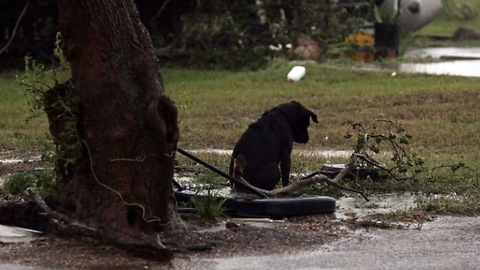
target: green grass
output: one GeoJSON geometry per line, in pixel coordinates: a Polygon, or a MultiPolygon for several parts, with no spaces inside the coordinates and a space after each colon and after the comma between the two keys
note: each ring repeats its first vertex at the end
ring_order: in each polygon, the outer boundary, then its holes
{"type": "Polygon", "coordinates": [[[23,90],[15,80],[15,74],[20,72],[13,72],[0,73],[0,116],[0,150],[16,150],[17,156],[22,157],[38,150],[39,145],[48,132],[46,116],[42,114],[27,125],[27,119],[31,114],[31,108],[27,103],[27,99],[23,90]]]}
{"type": "MultiPolygon", "coordinates": [[[[306,148],[323,149],[349,149],[352,147],[342,138],[347,129],[346,119],[366,123],[377,118],[384,118],[403,123],[407,129],[415,138],[415,147],[436,154],[468,155],[472,147],[476,145],[476,132],[480,128],[479,117],[480,106],[476,101],[480,94],[477,90],[478,79],[402,74],[394,77],[388,72],[367,72],[333,68],[312,64],[307,66],[307,78],[299,83],[287,83],[284,76],[292,66],[285,62],[285,66],[279,66],[253,73],[232,73],[217,71],[210,79],[194,80],[184,79],[177,74],[185,71],[177,70],[164,70],[164,74],[167,91],[181,108],[180,117],[181,136],[180,145],[186,148],[224,148],[231,149],[238,138],[250,123],[259,117],[263,111],[283,102],[297,100],[313,110],[319,115],[320,123],[311,127],[311,141],[306,148]]],[[[201,71],[198,76],[204,76],[201,71]]]]}
{"type": "MultiPolygon", "coordinates": [[[[307,63],[307,74],[304,80],[297,83],[286,83],[286,74],[294,64],[278,60],[270,69],[254,72],[203,71],[167,69],[162,70],[167,93],[174,99],[179,109],[179,124],[181,133],[179,146],[188,149],[198,149],[211,148],[232,149],[236,141],[251,122],[258,118],[266,110],[281,103],[296,100],[315,111],[319,117],[320,123],[312,125],[310,129],[311,137],[309,144],[296,147],[302,149],[332,149],[345,150],[352,149],[352,142],[346,141],[343,137],[348,127],[348,120],[364,123],[377,119],[388,119],[403,124],[409,133],[414,136],[411,147],[436,160],[465,159],[473,161],[479,158],[477,147],[477,134],[480,129],[480,107],[478,86],[480,79],[443,76],[411,75],[403,74],[392,77],[390,72],[370,72],[339,68],[307,63]]],[[[0,139],[2,149],[13,149],[19,154],[41,151],[41,143],[48,132],[48,124],[44,116],[34,119],[27,124],[25,120],[31,111],[21,88],[15,81],[12,73],[0,74],[1,115],[0,120],[0,139]]]]}
{"type": "MultiPolygon", "coordinates": [[[[167,91],[181,108],[180,128],[181,132],[179,145],[186,149],[197,149],[212,148],[231,149],[245,129],[266,110],[280,103],[296,99],[319,114],[320,124],[310,126],[311,141],[306,145],[296,145],[294,149],[322,150],[331,149],[344,150],[353,149],[353,142],[343,139],[348,127],[348,120],[364,123],[377,119],[388,119],[402,124],[413,138],[409,146],[411,151],[425,157],[427,168],[464,162],[475,170],[480,171],[477,133],[480,128],[480,93],[478,89],[480,79],[455,77],[402,74],[392,77],[390,72],[368,72],[307,63],[307,74],[304,80],[297,83],[287,83],[284,77],[293,64],[280,62],[269,69],[257,72],[247,72],[235,73],[216,71],[209,73],[169,69],[163,71],[167,91]],[[204,77],[193,79],[192,72],[204,77]]],[[[473,177],[471,172],[453,172],[447,169],[424,173],[414,182],[400,182],[390,181],[384,184],[373,183],[369,188],[382,192],[409,190],[431,193],[461,193],[474,188],[476,184],[469,180],[473,177]]],[[[305,157],[293,156],[292,173],[304,173],[318,170],[324,162],[345,162],[345,158],[328,159],[316,156],[305,157]]],[[[221,169],[227,171],[229,157],[202,153],[200,157],[221,169]]],[[[339,190],[317,191],[312,192],[327,192],[340,197],[339,190]]],[[[179,155],[178,159],[183,165],[190,162],[179,155]]],[[[477,203],[473,200],[473,209],[477,203]]]]}
{"type": "Polygon", "coordinates": [[[453,18],[449,16],[443,11],[439,16],[430,23],[416,32],[416,34],[425,35],[445,36],[450,36],[460,27],[467,27],[475,29],[480,29],[480,20],[477,19],[473,20],[462,20],[453,18]]]}

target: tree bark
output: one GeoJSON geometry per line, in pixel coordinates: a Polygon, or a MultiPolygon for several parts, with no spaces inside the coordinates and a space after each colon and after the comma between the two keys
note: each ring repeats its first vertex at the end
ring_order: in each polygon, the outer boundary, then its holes
{"type": "MultiPolygon", "coordinates": [[[[132,0],[59,0],[59,24],[65,46],[65,53],[71,67],[75,93],[78,97],[80,122],[77,126],[81,155],[70,169],[60,195],[60,212],[91,227],[112,235],[121,235],[132,238],[148,235],[181,225],[175,214],[171,184],[173,177],[174,156],[178,140],[177,111],[173,101],[166,96],[152,42],[145,28],[140,22],[138,13],[132,0]]],[[[55,137],[66,130],[60,130],[55,137]]]]}

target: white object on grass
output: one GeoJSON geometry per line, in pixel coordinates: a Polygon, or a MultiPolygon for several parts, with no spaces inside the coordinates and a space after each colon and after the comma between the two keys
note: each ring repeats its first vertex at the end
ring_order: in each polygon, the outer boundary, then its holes
{"type": "Polygon", "coordinates": [[[294,66],[291,70],[287,75],[287,80],[290,82],[295,82],[301,80],[304,76],[306,72],[306,71],[305,67],[301,66],[294,66]]]}

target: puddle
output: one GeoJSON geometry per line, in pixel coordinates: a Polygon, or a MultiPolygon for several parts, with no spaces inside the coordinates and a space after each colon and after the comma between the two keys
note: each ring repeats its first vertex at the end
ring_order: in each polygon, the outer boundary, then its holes
{"type": "Polygon", "coordinates": [[[404,54],[404,58],[423,58],[444,59],[480,59],[480,47],[476,48],[468,48],[446,47],[440,48],[427,48],[413,49],[409,50],[404,54]]]}
{"type": "Polygon", "coordinates": [[[31,163],[37,161],[41,159],[40,157],[34,157],[34,159],[27,159],[29,160],[23,159],[0,159],[0,164],[7,164],[24,163],[31,163]]]}
{"type": "Polygon", "coordinates": [[[23,228],[8,226],[0,225],[0,242],[7,243],[11,243],[28,242],[41,235],[43,233],[42,232],[23,228]]]}
{"type": "Polygon", "coordinates": [[[230,155],[232,154],[232,150],[220,149],[201,149],[197,150],[186,150],[189,152],[195,154],[203,154],[207,153],[208,154],[225,155],[230,155]]]}
{"type": "Polygon", "coordinates": [[[399,72],[408,73],[416,73],[436,75],[448,75],[452,76],[475,77],[480,77],[480,60],[461,60],[457,61],[453,61],[434,63],[403,63],[399,65],[399,72]]]}
{"type": "Polygon", "coordinates": [[[24,162],[24,160],[18,159],[4,159],[6,160],[2,160],[1,159],[0,164],[7,164],[22,163],[24,162]]]}
{"type": "Polygon", "coordinates": [[[343,158],[343,157],[347,158],[351,156],[353,152],[352,150],[298,150],[294,150],[293,153],[302,156],[325,157],[323,158],[343,158]]]}
{"type": "MultiPolygon", "coordinates": [[[[296,155],[305,156],[313,156],[330,158],[333,157],[347,157],[347,158],[351,156],[352,152],[351,150],[293,150],[292,154],[296,155]]],[[[188,150],[188,152],[190,152],[194,154],[206,154],[226,155],[230,155],[232,154],[232,150],[220,149],[202,149],[200,150],[188,150]]]]}
{"type": "Polygon", "coordinates": [[[401,211],[405,211],[413,209],[417,207],[416,198],[418,196],[404,193],[399,194],[384,194],[372,195],[368,197],[369,201],[367,201],[363,198],[359,196],[353,197],[343,197],[337,200],[337,205],[336,214],[337,218],[345,218],[348,216],[354,215],[359,218],[373,214],[386,214],[401,211]]]}
{"type": "Polygon", "coordinates": [[[216,186],[211,188],[210,184],[197,183],[194,177],[182,176],[177,176],[175,173],[174,177],[175,181],[177,181],[184,190],[193,192],[193,193],[198,195],[207,196],[211,195],[225,197],[231,197],[235,195],[231,193],[231,188],[227,186],[221,187],[216,186]]]}
{"type": "Polygon", "coordinates": [[[480,77],[480,47],[466,48],[447,47],[443,48],[425,48],[408,50],[404,55],[404,58],[409,59],[429,58],[436,59],[453,60],[451,61],[446,61],[431,63],[403,63],[399,64],[398,69],[399,72],[410,73],[417,73],[437,75],[463,76],[466,77],[480,77]]]}
{"type": "Polygon", "coordinates": [[[451,47],[447,48],[427,48],[407,50],[402,57],[407,60],[417,60],[425,58],[436,59],[436,62],[424,63],[384,63],[380,62],[366,63],[362,63],[348,66],[348,68],[352,68],[367,71],[386,71],[391,72],[393,77],[397,73],[408,73],[419,74],[442,75],[468,77],[480,77],[480,47],[468,48],[458,48],[451,47]]]}

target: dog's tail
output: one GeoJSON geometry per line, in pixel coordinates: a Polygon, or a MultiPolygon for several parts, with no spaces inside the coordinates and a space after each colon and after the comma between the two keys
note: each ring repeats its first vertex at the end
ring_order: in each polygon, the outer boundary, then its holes
{"type": "MultiPolygon", "coordinates": [[[[239,180],[243,180],[243,172],[246,165],[246,161],[244,156],[243,155],[239,155],[236,157],[232,157],[230,163],[229,170],[229,174],[234,178],[239,180]]],[[[237,189],[236,188],[235,182],[230,181],[231,186],[233,189],[237,189]]]]}
{"type": "Polygon", "coordinates": [[[238,155],[237,157],[233,159],[233,169],[232,176],[237,179],[239,179],[243,178],[243,171],[246,165],[246,161],[244,156],[242,155],[238,155]]]}

